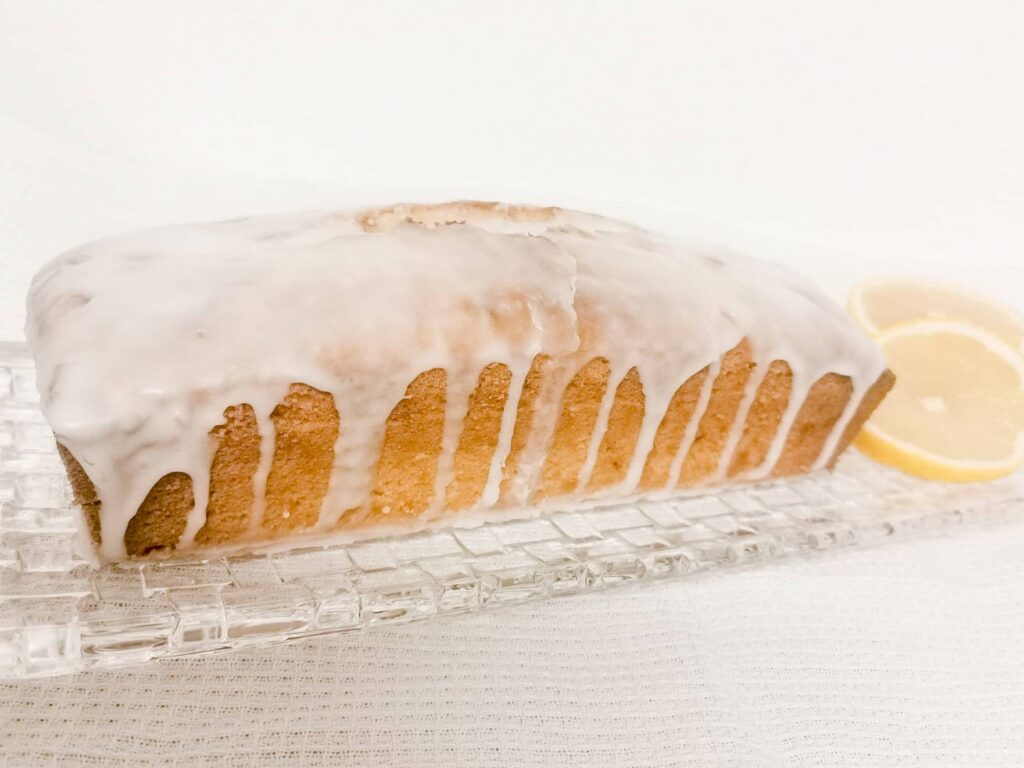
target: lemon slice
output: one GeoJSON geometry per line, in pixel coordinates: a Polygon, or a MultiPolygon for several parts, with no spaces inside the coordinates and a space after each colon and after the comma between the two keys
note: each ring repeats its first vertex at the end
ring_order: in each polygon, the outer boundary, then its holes
{"type": "Polygon", "coordinates": [[[855,445],[872,458],[921,477],[951,481],[970,481],[992,479],[1011,473],[1024,462],[1024,358],[994,334],[960,321],[932,320],[901,325],[885,332],[877,339],[896,377],[896,385],[859,434],[855,445]]]}
{"type": "Polygon", "coordinates": [[[871,335],[876,336],[892,328],[912,321],[925,320],[953,320],[966,322],[988,332],[1014,349],[1020,354],[1024,354],[1024,318],[1007,308],[991,300],[948,285],[905,279],[876,279],[857,286],[850,297],[849,309],[856,322],[871,335]]]}

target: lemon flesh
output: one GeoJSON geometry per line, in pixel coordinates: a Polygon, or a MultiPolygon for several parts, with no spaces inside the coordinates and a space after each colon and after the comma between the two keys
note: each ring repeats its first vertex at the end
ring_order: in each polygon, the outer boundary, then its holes
{"type": "Polygon", "coordinates": [[[1024,357],[994,334],[967,323],[944,320],[925,320],[898,326],[882,333],[877,339],[896,378],[896,385],[857,437],[856,446],[875,459],[919,476],[947,481],[969,481],[990,479],[1011,473],[1024,462],[1024,357]]]}
{"type": "Polygon", "coordinates": [[[905,323],[923,320],[951,320],[965,322],[989,333],[1005,343],[1019,354],[1024,355],[1024,317],[991,300],[948,285],[905,279],[879,279],[863,283],[855,289],[850,298],[849,309],[856,322],[871,335],[876,336],[905,323]]]}

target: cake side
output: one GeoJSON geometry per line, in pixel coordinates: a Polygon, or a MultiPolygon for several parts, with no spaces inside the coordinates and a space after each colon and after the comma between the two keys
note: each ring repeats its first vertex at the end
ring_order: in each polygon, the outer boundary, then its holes
{"type": "Polygon", "coordinates": [[[286,539],[299,534],[413,529],[467,516],[521,514],[525,509],[567,508],[810,470],[833,463],[892,382],[877,352],[829,301],[783,270],[727,253],[694,252],[625,224],[556,209],[462,203],[243,221],[158,231],[88,246],[60,258],[37,277],[30,300],[29,336],[38,361],[44,408],[58,438],[78,498],[88,513],[102,558],[286,539]]]}
{"type": "MultiPolygon", "coordinates": [[[[365,506],[344,511],[335,526],[358,534],[360,528],[405,527],[413,531],[434,520],[478,508],[497,448],[502,424],[494,416],[503,412],[508,388],[499,382],[497,389],[484,370],[470,400],[440,514],[432,519],[423,516],[431,509],[439,464],[444,400],[442,383],[436,375],[413,385],[391,414],[371,497],[365,506]]],[[[758,389],[745,421],[735,418],[736,399],[709,398],[705,411],[682,414],[672,430],[682,436],[693,419],[702,425],[689,446],[679,445],[673,459],[682,456],[677,479],[667,474],[663,485],[648,483],[639,493],[671,496],[676,489],[690,489],[759,476],[779,477],[804,473],[815,467],[837,422],[849,408],[854,413],[827,460],[832,465],[893,383],[892,373],[885,370],[859,402],[852,400],[852,388],[831,373],[820,379],[799,408],[788,433],[781,429],[781,417],[768,427],[758,403],[765,403],[765,381],[758,389]],[[748,452],[722,450],[737,433],[744,444],[763,446],[754,455],[766,455],[776,441],[783,445],[777,461],[768,471],[748,452]],[[729,467],[725,480],[716,474],[723,465],[729,467]]],[[[254,489],[261,438],[255,431],[233,436],[234,413],[242,410],[233,406],[209,435],[215,449],[204,525],[195,539],[195,548],[265,542],[315,527],[327,492],[327,469],[333,450],[329,442],[316,439],[335,420],[309,410],[297,417],[300,433],[276,431],[273,464],[289,464],[295,482],[285,487],[271,480],[265,490],[264,509],[288,511],[269,514],[253,529],[254,489]]],[[[608,365],[602,361],[583,368],[566,389],[540,483],[527,502],[559,507],[559,500],[584,489],[577,503],[623,494],[636,497],[638,489],[621,489],[634,452],[643,415],[642,385],[631,372],[615,387],[605,431],[589,475],[583,475],[587,447],[592,441],[608,382],[608,365]]],[[[195,503],[189,476],[177,472],[160,479],[132,518],[125,535],[126,553],[131,556],[176,549],[195,503]]],[[[94,486],[73,456],[61,446],[77,501],[87,513],[93,538],[99,543],[98,517],[101,509],[94,486]]],[[[720,366],[719,391],[745,391],[749,374],[720,366]]],[[[787,404],[793,393],[786,387],[773,391],[770,402],[787,404]]],[[[509,505],[489,506],[497,516],[509,505]]]]}

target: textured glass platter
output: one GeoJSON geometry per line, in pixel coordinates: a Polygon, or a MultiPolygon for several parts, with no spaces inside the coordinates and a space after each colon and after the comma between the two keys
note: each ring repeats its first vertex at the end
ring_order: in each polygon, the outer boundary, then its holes
{"type": "Polygon", "coordinates": [[[780,482],[737,487],[673,501],[638,502],[574,513],[552,513],[532,519],[394,537],[344,546],[308,547],[275,554],[126,564],[93,569],[81,549],[85,542],[51,433],[38,409],[33,364],[23,344],[0,343],[0,679],[29,678],[138,663],[153,659],[208,652],[459,613],[738,566],[786,556],[924,534],[954,525],[997,521],[1024,512],[1024,482],[1020,476],[981,486],[925,483],[882,468],[853,453],[844,458],[837,470],[780,482]]]}

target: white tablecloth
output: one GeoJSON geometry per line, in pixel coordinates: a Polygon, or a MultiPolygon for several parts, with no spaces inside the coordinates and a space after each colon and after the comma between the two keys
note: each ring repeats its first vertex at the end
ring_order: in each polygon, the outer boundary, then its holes
{"type": "MultiPolygon", "coordinates": [[[[956,278],[1020,306],[1024,241],[1024,61],[1019,44],[1024,8],[1018,2],[862,4],[780,2],[564,4],[526,2],[497,8],[463,1],[425,4],[246,3],[73,5],[0,1],[0,339],[19,335],[27,280],[47,256],[97,235],[169,221],[412,197],[481,196],[595,206],[685,234],[748,242],[810,274],[839,296],[862,275],[903,273],[956,278]]],[[[1024,764],[1024,528],[1023,524],[966,530],[947,536],[483,614],[214,657],[170,661],[119,672],[0,686],[0,765],[41,765],[758,766],[984,766],[1024,764]]]]}

